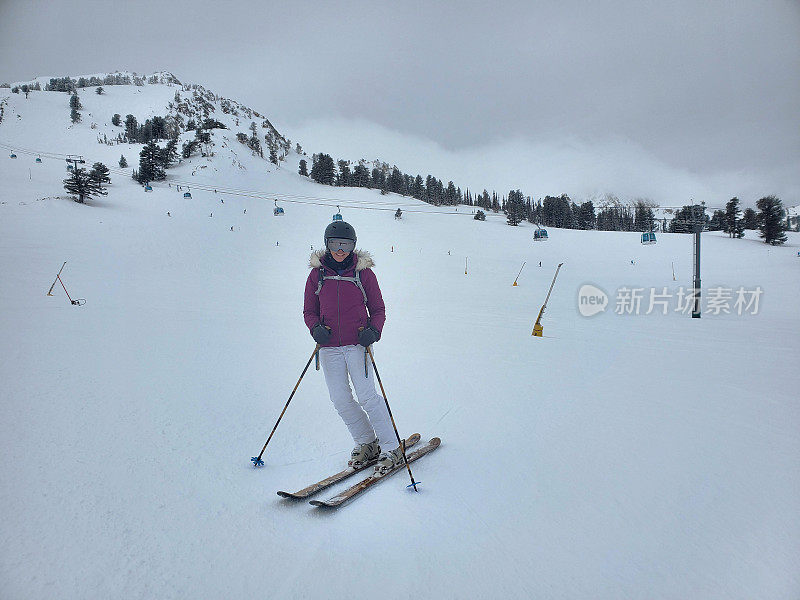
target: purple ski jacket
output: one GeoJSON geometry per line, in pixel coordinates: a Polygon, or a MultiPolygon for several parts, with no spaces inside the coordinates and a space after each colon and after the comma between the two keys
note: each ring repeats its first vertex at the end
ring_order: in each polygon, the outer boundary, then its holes
{"type": "Polygon", "coordinates": [[[364,297],[355,282],[327,279],[338,274],[325,264],[325,278],[319,295],[316,294],[320,277],[320,267],[324,264],[325,250],[316,251],[311,254],[309,265],[311,269],[305,286],[304,303],[304,320],[310,331],[316,323],[322,322],[326,326],[331,328],[331,337],[323,347],[334,347],[358,344],[359,329],[370,324],[381,333],[385,322],[385,307],[376,277],[372,270],[374,263],[369,252],[357,249],[354,252],[354,265],[342,274],[343,277],[354,277],[357,270],[367,296],[367,304],[365,308],[364,297]],[[369,318],[367,313],[369,307],[369,318]]]}

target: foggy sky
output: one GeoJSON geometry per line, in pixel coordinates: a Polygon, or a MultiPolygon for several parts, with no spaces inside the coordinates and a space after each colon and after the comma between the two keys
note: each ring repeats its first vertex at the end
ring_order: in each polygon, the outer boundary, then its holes
{"type": "Polygon", "coordinates": [[[337,158],[381,158],[411,173],[432,174],[465,187],[518,188],[533,196],[565,192],[579,195],[602,191],[647,196],[663,203],[680,203],[692,197],[717,204],[736,194],[748,205],[761,195],[777,194],[789,205],[800,204],[800,3],[783,1],[745,2],[470,2],[285,2],[246,3],[194,1],[118,3],[0,0],[0,82],[130,69],[141,74],[168,69],[185,82],[196,82],[265,113],[280,131],[310,151],[325,151],[337,158]]]}

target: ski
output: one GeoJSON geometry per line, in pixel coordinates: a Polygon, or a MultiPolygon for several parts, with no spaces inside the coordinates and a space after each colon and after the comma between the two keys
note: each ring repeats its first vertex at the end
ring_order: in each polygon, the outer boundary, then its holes
{"type": "MultiPolygon", "coordinates": [[[[374,465],[377,461],[377,457],[359,468],[355,468],[349,467],[316,483],[310,485],[294,493],[283,491],[278,491],[277,494],[283,498],[296,499],[305,499],[335,484],[340,482],[354,474],[374,465]]],[[[405,442],[406,447],[408,448],[418,443],[421,437],[419,433],[413,433],[405,442]]]]}
{"type": "MultiPolygon", "coordinates": [[[[405,469],[405,464],[397,466],[393,469],[384,475],[372,475],[347,489],[337,495],[325,500],[313,500],[309,502],[316,507],[336,508],[343,504],[357,495],[398,471],[405,469]]],[[[409,463],[414,461],[438,448],[441,442],[440,438],[434,437],[425,445],[419,448],[406,456],[409,463]]]]}

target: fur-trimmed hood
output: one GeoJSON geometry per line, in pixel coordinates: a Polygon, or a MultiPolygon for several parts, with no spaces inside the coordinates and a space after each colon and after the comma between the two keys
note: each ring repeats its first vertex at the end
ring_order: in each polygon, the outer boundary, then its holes
{"type": "MultiPolygon", "coordinates": [[[[361,271],[368,268],[373,268],[375,264],[369,252],[362,249],[355,249],[354,252],[356,258],[357,258],[355,270],[357,271],[361,271]]],[[[319,269],[322,265],[322,261],[326,253],[326,250],[317,250],[312,252],[309,261],[309,267],[313,269],[319,269]]]]}

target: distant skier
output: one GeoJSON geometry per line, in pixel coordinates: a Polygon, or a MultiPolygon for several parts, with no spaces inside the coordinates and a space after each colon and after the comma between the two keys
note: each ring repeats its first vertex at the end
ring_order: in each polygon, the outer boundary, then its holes
{"type": "Polygon", "coordinates": [[[377,279],[372,270],[374,263],[368,251],[355,249],[356,235],[354,228],[344,221],[336,221],[327,226],[324,235],[325,249],[312,252],[309,265],[312,269],[307,279],[304,297],[304,320],[313,338],[322,346],[319,354],[331,400],[348,429],[356,445],[351,454],[347,466],[360,467],[377,457],[376,472],[385,473],[403,462],[403,453],[397,441],[384,398],[376,391],[373,370],[367,361],[366,349],[380,339],[385,319],[385,308],[377,279]],[[348,376],[355,389],[357,401],[353,397],[348,376]]]}
{"type": "Polygon", "coordinates": [[[171,217],[171,213],[168,211],[167,213],[168,217],[171,217]]]}
{"type": "Polygon", "coordinates": [[[543,262],[539,261],[539,267],[542,267],[542,263],[543,262]]]}

